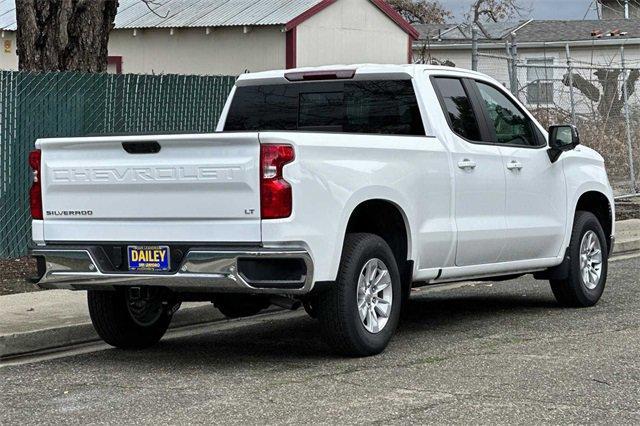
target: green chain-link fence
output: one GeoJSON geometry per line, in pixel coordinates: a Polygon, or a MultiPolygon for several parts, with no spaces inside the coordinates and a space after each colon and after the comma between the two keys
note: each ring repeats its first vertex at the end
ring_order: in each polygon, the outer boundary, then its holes
{"type": "Polygon", "coordinates": [[[223,76],[135,75],[60,73],[38,74],[0,70],[0,257],[17,257],[25,254],[30,240],[30,218],[28,204],[28,192],[31,176],[27,163],[28,154],[37,138],[46,137],[81,136],[91,134],[121,134],[185,132],[193,133],[214,131],[220,113],[236,77],[223,76]]]}

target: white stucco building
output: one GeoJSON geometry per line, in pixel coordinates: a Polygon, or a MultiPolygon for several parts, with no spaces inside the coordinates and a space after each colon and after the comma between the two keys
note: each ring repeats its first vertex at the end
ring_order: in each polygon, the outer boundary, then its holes
{"type": "MultiPolygon", "coordinates": [[[[234,75],[244,72],[339,63],[408,63],[410,56],[412,42],[419,34],[383,0],[157,0],[153,12],[141,0],[119,0],[120,5],[109,43],[109,71],[129,73],[223,74],[234,75]]],[[[0,0],[0,28],[2,35],[3,48],[0,52],[0,69],[18,69],[18,60],[15,49],[15,0],[0,0]]]]}

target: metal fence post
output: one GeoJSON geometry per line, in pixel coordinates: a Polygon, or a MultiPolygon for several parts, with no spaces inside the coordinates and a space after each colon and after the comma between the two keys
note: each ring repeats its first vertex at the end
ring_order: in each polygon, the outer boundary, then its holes
{"type": "Polygon", "coordinates": [[[471,66],[473,71],[477,71],[478,69],[478,32],[474,22],[472,29],[472,51],[471,66]]]}
{"type": "Polygon", "coordinates": [[[565,49],[566,47],[566,53],[567,65],[569,81],[569,87],[571,110],[571,115],[572,123],[574,126],[577,124],[576,117],[575,105],[574,90],[574,86],[573,71],[571,54],[569,44],[566,44],[565,49]]]}
{"type": "Polygon", "coordinates": [[[506,62],[507,68],[507,73],[509,85],[509,89],[512,90],[513,86],[513,68],[512,64],[513,60],[511,53],[511,46],[509,41],[505,41],[506,62]]]}
{"type": "Polygon", "coordinates": [[[631,181],[631,189],[634,194],[638,192],[638,188],[636,186],[636,178],[635,174],[633,152],[632,139],[631,126],[630,111],[628,101],[628,90],[627,85],[628,73],[626,68],[624,47],[623,45],[620,49],[622,73],[623,82],[622,80],[624,103],[624,110],[626,131],[629,163],[629,173],[631,181]]]}
{"type": "Polygon", "coordinates": [[[511,79],[510,83],[511,87],[511,91],[514,96],[519,99],[518,86],[518,66],[517,62],[518,58],[517,44],[514,36],[512,36],[512,40],[510,45],[510,49],[511,67],[511,79]]]}

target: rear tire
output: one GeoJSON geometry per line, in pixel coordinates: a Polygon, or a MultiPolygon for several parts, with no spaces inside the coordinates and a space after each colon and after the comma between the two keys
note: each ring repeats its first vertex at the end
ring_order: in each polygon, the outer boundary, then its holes
{"type": "Polygon", "coordinates": [[[602,226],[596,217],[592,213],[584,211],[578,211],[575,218],[569,250],[569,273],[566,279],[558,280],[550,280],[551,288],[556,299],[560,305],[568,307],[587,307],[594,306],[602,296],[606,283],[608,267],[608,250],[607,241],[602,226]]]}
{"type": "Polygon", "coordinates": [[[170,323],[174,309],[168,309],[167,304],[157,300],[153,300],[153,306],[149,306],[146,310],[139,304],[133,308],[128,305],[132,302],[127,294],[128,289],[118,289],[114,291],[88,290],[88,304],[90,316],[95,329],[99,336],[108,344],[123,349],[143,349],[154,345],[163,337],[170,323]],[[132,312],[136,312],[136,319],[132,312]]]}
{"type": "Polygon", "coordinates": [[[334,286],[319,294],[315,305],[323,336],[332,349],[342,355],[358,357],[374,355],[384,351],[397,327],[402,303],[401,280],[395,258],[387,243],[381,238],[373,234],[359,233],[346,235],[338,276],[334,286]]]}

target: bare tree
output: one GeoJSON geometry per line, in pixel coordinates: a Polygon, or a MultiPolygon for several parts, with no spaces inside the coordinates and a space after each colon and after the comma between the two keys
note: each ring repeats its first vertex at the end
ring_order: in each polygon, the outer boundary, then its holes
{"type": "Polygon", "coordinates": [[[490,21],[497,22],[511,19],[517,16],[521,16],[526,12],[525,8],[521,5],[519,0],[475,0],[471,7],[470,11],[467,17],[470,22],[475,23],[479,23],[485,21],[490,21]]]}
{"type": "Polygon", "coordinates": [[[448,19],[452,17],[451,12],[443,7],[439,1],[419,0],[388,0],[388,3],[397,11],[409,22],[413,24],[444,23],[448,19]]]}
{"type": "MultiPolygon", "coordinates": [[[[106,72],[107,65],[109,33],[113,28],[119,0],[16,0],[17,36],[17,50],[20,70],[35,71],[65,71],[69,70],[91,72],[106,72]]],[[[153,12],[156,7],[161,5],[161,0],[139,0],[144,2],[153,12]]]]}
{"type": "MultiPolygon", "coordinates": [[[[452,13],[441,5],[439,1],[417,0],[387,0],[389,4],[405,18],[409,22],[413,24],[444,24],[447,19],[452,18],[452,13]]],[[[433,59],[430,54],[430,40],[433,35],[427,31],[422,34],[422,43],[417,52],[417,61],[420,63],[431,63],[433,59]]]]}
{"type": "MultiPolygon", "coordinates": [[[[622,91],[623,89],[620,83],[621,70],[601,68],[595,71],[594,74],[600,87],[576,73],[572,74],[571,79],[568,73],[563,76],[563,84],[568,88],[573,80],[573,86],[581,92],[591,101],[597,104],[597,110],[601,118],[605,119],[618,120],[622,119],[622,111],[624,107],[624,97],[622,91]]],[[[636,69],[632,69],[623,83],[626,85],[628,96],[634,95],[635,90],[635,86],[640,77],[640,70],[636,69]]]]}

